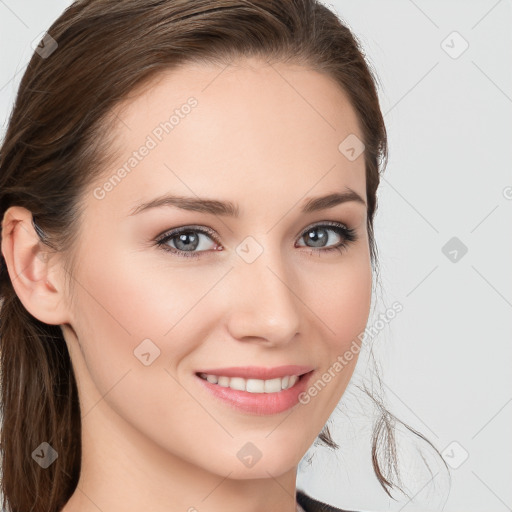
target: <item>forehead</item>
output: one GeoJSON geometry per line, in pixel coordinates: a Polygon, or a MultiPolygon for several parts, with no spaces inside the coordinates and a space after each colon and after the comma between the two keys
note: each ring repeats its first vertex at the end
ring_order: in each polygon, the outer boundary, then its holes
{"type": "Polygon", "coordinates": [[[356,114],[343,90],[330,77],[299,65],[279,63],[270,64],[262,60],[253,58],[237,61],[230,65],[190,64],[162,73],[118,106],[115,112],[119,120],[114,130],[119,157],[102,178],[100,185],[124,168],[122,179],[109,189],[110,202],[121,201],[130,206],[154,193],[166,191],[189,196],[193,194],[245,201],[248,209],[252,200],[271,204],[273,200],[294,203],[310,191],[312,196],[349,187],[365,198],[364,156],[350,161],[340,150],[340,145],[348,136],[363,139],[356,114]]]}

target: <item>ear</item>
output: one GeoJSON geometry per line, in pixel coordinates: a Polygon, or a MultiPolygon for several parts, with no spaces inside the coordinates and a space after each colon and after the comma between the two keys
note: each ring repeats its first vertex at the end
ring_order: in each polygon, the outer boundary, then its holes
{"type": "Polygon", "coordinates": [[[24,207],[12,206],[6,210],[2,223],[1,238],[1,251],[5,260],[10,278],[16,294],[28,312],[43,323],[54,325],[58,325],[69,322],[69,318],[64,295],[63,280],[64,271],[59,261],[59,254],[53,251],[41,242],[32,223],[32,213],[24,207]]]}

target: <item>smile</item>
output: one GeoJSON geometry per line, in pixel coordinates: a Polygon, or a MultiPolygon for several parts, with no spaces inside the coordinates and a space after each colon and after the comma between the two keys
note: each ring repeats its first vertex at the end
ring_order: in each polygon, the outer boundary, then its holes
{"type": "MultiPolygon", "coordinates": [[[[311,370],[301,374],[286,374],[265,379],[247,378],[236,376],[216,375],[212,373],[202,372],[197,372],[195,376],[197,381],[206,393],[205,397],[208,399],[213,398],[216,403],[227,406],[239,412],[254,414],[259,416],[277,414],[299,405],[299,397],[306,389],[315,370],[311,370]]],[[[231,373],[241,373],[239,369],[231,373]]],[[[277,372],[282,374],[283,370],[277,372]]],[[[270,373],[266,371],[262,373],[270,373]]]]}

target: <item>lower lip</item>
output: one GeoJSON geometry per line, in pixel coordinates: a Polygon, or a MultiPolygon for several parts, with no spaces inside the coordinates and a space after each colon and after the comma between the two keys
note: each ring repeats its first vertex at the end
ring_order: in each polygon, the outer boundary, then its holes
{"type": "Polygon", "coordinates": [[[237,410],[259,415],[265,415],[278,414],[291,408],[299,402],[299,396],[306,388],[313,371],[311,371],[306,374],[302,375],[292,387],[288,389],[273,393],[253,393],[245,391],[236,390],[211,383],[204,379],[196,375],[196,377],[205,388],[217,398],[221,400],[237,410]]]}

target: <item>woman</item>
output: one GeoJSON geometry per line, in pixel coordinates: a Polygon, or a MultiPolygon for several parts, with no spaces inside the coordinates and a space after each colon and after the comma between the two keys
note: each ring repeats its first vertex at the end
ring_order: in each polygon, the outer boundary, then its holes
{"type": "MultiPolygon", "coordinates": [[[[298,463],[317,437],[335,447],[324,426],[350,382],[369,314],[376,254],[372,230],[380,168],[386,156],[386,134],[372,75],[352,34],[326,6],[311,0],[286,1],[85,0],[73,3],[47,32],[24,74],[0,157],[0,213],[2,220],[1,298],[2,440],[4,505],[15,511],[254,511],[337,510],[295,489],[298,463]]],[[[379,462],[378,438],[374,440],[375,472],[387,492],[394,484],[379,462]]]]}

